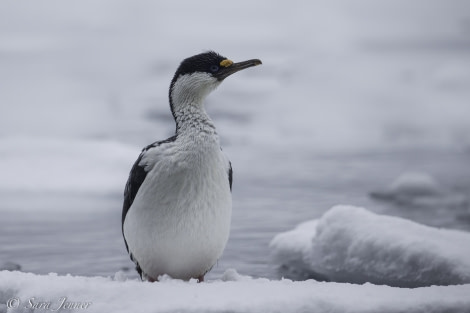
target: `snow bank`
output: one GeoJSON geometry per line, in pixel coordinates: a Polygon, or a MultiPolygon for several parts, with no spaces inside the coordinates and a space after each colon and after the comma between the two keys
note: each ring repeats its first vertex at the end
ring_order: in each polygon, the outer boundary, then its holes
{"type": "Polygon", "coordinates": [[[108,193],[117,192],[121,193],[131,167],[140,152],[140,148],[131,146],[111,140],[94,140],[71,138],[63,139],[59,138],[13,136],[0,138],[0,171],[2,175],[0,179],[0,190],[5,193],[20,192],[69,192],[82,193],[89,192],[108,193]]]}
{"type": "Polygon", "coordinates": [[[337,312],[346,313],[359,312],[363,313],[372,312],[470,312],[470,285],[450,286],[437,286],[413,289],[395,288],[387,286],[342,284],[338,283],[323,283],[312,281],[295,282],[288,280],[274,281],[244,277],[233,272],[225,274],[221,280],[207,282],[202,284],[166,279],[159,283],[145,283],[134,280],[120,281],[102,277],[76,277],[51,274],[43,276],[28,273],[0,271],[0,312],[29,312],[32,305],[43,307],[36,312],[56,310],[65,299],[65,305],[82,306],[74,312],[192,312],[337,312]],[[18,309],[7,309],[8,305],[18,309]]]}
{"type": "Polygon", "coordinates": [[[368,282],[393,286],[408,287],[470,283],[470,234],[465,232],[428,227],[402,218],[378,215],[361,208],[349,206],[336,206],[329,210],[318,220],[301,224],[294,230],[277,235],[270,244],[274,263],[280,266],[286,276],[294,278],[313,277],[339,282],[361,283],[368,282]]]}
{"type": "Polygon", "coordinates": [[[414,172],[408,172],[402,174],[387,187],[382,190],[373,191],[370,195],[374,198],[387,201],[391,201],[401,205],[422,206],[441,206],[445,207],[458,206],[464,206],[468,205],[468,200],[465,195],[449,191],[443,186],[442,186],[430,175],[426,173],[414,172]]]}

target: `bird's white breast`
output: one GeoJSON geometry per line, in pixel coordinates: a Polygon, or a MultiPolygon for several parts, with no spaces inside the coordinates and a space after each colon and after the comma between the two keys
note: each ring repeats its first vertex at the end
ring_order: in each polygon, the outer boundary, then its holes
{"type": "Polygon", "coordinates": [[[155,279],[160,275],[167,274],[176,278],[187,279],[200,276],[209,270],[221,255],[229,236],[232,203],[228,177],[229,162],[221,150],[217,140],[210,136],[187,140],[183,137],[174,142],[153,148],[142,158],[141,165],[145,165],[148,172],[145,180],[140,188],[124,222],[124,234],[130,250],[144,272],[155,279]]]}

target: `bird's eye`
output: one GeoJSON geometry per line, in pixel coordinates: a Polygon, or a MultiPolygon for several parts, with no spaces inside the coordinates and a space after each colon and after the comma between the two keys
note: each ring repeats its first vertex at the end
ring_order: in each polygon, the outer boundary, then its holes
{"type": "Polygon", "coordinates": [[[219,70],[219,66],[215,65],[213,65],[210,67],[210,71],[214,73],[218,71],[219,70]]]}

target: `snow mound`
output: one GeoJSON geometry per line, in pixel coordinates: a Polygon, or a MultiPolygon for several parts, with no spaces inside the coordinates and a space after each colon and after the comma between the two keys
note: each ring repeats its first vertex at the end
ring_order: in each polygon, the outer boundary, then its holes
{"type": "Polygon", "coordinates": [[[318,220],[312,220],[301,223],[293,230],[279,234],[271,241],[270,247],[273,253],[274,262],[279,266],[279,272],[282,277],[287,277],[291,279],[298,280],[314,279],[321,280],[328,280],[327,278],[316,272],[312,271],[309,256],[311,249],[311,244],[315,237],[318,223],[318,220]]]}
{"type": "Polygon", "coordinates": [[[438,194],[440,190],[440,187],[436,180],[431,176],[425,173],[415,172],[409,172],[401,175],[391,184],[390,189],[391,192],[407,194],[414,195],[429,195],[438,194]]]}
{"type": "Polygon", "coordinates": [[[374,191],[370,193],[371,197],[382,200],[395,202],[400,205],[425,206],[442,206],[446,207],[453,206],[464,206],[468,205],[468,199],[463,195],[448,191],[436,181],[433,177],[426,173],[416,172],[408,172],[402,174],[392,182],[389,186],[382,190],[374,191]]]}
{"type": "Polygon", "coordinates": [[[436,286],[412,289],[398,288],[368,284],[360,285],[333,283],[322,283],[314,281],[293,282],[289,280],[273,281],[265,279],[248,279],[232,271],[226,275],[238,279],[226,281],[218,280],[199,284],[194,282],[185,282],[169,279],[156,283],[141,282],[136,280],[115,281],[110,278],[61,276],[55,274],[39,275],[27,273],[2,271],[0,275],[0,312],[31,312],[30,308],[36,306],[35,312],[56,311],[64,302],[64,306],[82,307],[76,310],[64,309],[60,311],[85,312],[91,313],[98,312],[229,312],[327,312],[331,313],[406,312],[410,313],[419,312],[470,312],[470,285],[450,286],[436,286]]]}
{"type": "Polygon", "coordinates": [[[270,244],[274,263],[280,267],[281,273],[288,277],[295,279],[310,277],[338,282],[386,284],[391,286],[408,287],[470,283],[470,233],[429,227],[401,218],[374,214],[362,208],[350,206],[336,206],[325,213],[320,219],[300,224],[296,229],[276,235],[270,244]]]}

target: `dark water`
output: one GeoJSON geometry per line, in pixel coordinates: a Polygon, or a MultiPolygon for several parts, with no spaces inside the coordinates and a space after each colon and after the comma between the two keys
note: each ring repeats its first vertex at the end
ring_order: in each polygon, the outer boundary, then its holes
{"type": "MultiPolygon", "coordinates": [[[[235,165],[235,176],[233,194],[233,216],[231,236],[224,254],[208,276],[209,280],[218,277],[228,268],[234,268],[242,274],[258,277],[278,278],[277,270],[270,265],[268,245],[273,236],[280,232],[291,229],[300,222],[318,217],[332,206],[338,204],[347,204],[361,206],[375,212],[405,217],[429,225],[470,231],[470,211],[468,204],[458,205],[429,204],[424,206],[407,206],[373,200],[368,194],[372,191],[387,185],[400,174],[407,171],[421,171],[431,174],[441,185],[444,190],[470,198],[470,152],[408,151],[346,155],[317,155],[306,152],[300,154],[280,151],[270,152],[264,151],[246,161],[254,166],[235,165]]],[[[93,276],[111,276],[118,271],[128,269],[129,277],[137,277],[127,256],[121,234],[121,194],[75,194],[53,193],[36,194],[10,193],[0,195],[2,200],[0,207],[3,225],[0,229],[0,248],[1,262],[13,262],[21,265],[23,271],[45,274],[51,272],[62,274],[93,276]]]]}

